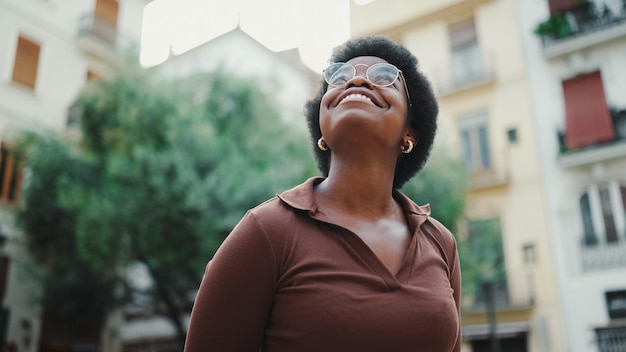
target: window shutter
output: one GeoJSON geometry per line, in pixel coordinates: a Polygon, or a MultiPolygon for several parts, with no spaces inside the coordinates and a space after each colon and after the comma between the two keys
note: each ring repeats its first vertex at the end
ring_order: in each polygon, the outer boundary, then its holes
{"type": "Polygon", "coordinates": [[[115,27],[117,25],[118,17],[119,5],[117,0],[97,0],[95,7],[95,16],[100,19],[104,20],[115,27]]]}
{"type": "Polygon", "coordinates": [[[600,72],[597,71],[592,73],[580,75],[572,79],[567,80],[562,82],[564,96],[566,115],[566,131],[565,142],[568,149],[572,149],[584,147],[613,140],[615,136],[610,114],[607,105],[600,72]]]}
{"type": "Polygon", "coordinates": [[[572,8],[576,5],[581,3],[585,1],[583,0],[549,0],[550,12],[551,14],[562,13],[572,8]]]}
{"type": "Polygon", "coordinates": [[[29,88],[34,89],[36,85],[38,67],[40,52],[40,47],[37,43],[19,35],[13,70],[12,80],[29,88]]]}

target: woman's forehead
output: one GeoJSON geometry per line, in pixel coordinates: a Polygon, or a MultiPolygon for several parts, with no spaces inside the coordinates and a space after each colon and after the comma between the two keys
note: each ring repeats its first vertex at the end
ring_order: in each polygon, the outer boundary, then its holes
{"type": "Polygon", "coordinates": [[[354,65],[357,64],[364,64],[368,66],[371,66],[372,64],[381,63],[388,63],[387,61],[379,57],[375,56],[359,56],[351,59],[346,62],[350,63],[354,65]]]}

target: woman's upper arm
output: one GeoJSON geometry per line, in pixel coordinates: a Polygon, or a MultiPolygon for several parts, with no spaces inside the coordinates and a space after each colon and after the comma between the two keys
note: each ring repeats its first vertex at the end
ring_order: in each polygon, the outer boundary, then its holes
{"type": "Polygon", "coordinates": [[[457,338],[453,352],[460,352],[461,348],[462,335],[461,334],[460,304],[461,292],[461,271],[459,257],[458,253],[458,249],[455,242],[454,251],[454,258],[452,262],[451,273],[451,279],[450,277],[451,286],[454,291],[453,295],[455,301],[458,314],[458,319],[459,329],[457,338]]]}
{"type": "Polygon", "coordinates": [[[185,352],[227,351],[258,352],[261,346],[265,328],[272,304],[276,279],[276,262],[271,244],[253,214],[249,212],[234,229],[221,246],[212,260],[208,264],[193,307],[185,347],[185,352]]]}

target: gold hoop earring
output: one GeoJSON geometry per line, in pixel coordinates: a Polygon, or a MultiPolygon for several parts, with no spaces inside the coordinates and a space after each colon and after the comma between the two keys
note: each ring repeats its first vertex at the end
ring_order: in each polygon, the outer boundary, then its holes
{"type": "Polygon", "coordinates": [[[327,151],[329,149],[328,146],[323,137],[320,137],[317,142],[317,145],[319,149],[323,151],[327,151]]]}
{"type": "Polygon", "coordinates": [[[413,142],[410,140],[408,140],[408,147],[402,146],[401,148],[401,152],[405,154],[407,154],[411,152],[413,150],[414,146],[413,142]]]}

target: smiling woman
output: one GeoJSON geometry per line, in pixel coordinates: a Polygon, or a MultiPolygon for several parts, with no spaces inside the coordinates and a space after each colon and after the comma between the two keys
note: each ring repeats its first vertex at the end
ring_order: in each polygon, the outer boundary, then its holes
{"type": "Polygon", "coordinates": [[[333,47],[349,38],[349,0],[243,0],[231,1],[209,0],[155,0],[146,6],[144,13],[144,20],[141,61],[143,65],[150,66],[163,62],[171,53],[180,54],[233,29],[238,25],[247,33],[271,50],[278,51],[299,47],[304,63],[317,70],[321,69],[333,47]],[[318,23],[324,23],[328,25],[320,27],[318,23]]]}
{"type": "Polygon", "coordinates": [[[185,351],[232,351],[263,352],[406,351],[459,352],[461,340],[459,310],[461,279],[456,243],[450,231],[430,216],[430,206],[419,206],[397,190],[424,166],[435,136],[438,106],[429,83],[418,70],[416,58],[405,48],[383,37],[365,37],[351,40],[334,51],[317,94],[306,106],[306,115],[313,145],[322,177],[314,177],[250,210],[231,233],[208,265],[192,311],[185,351]]]}

